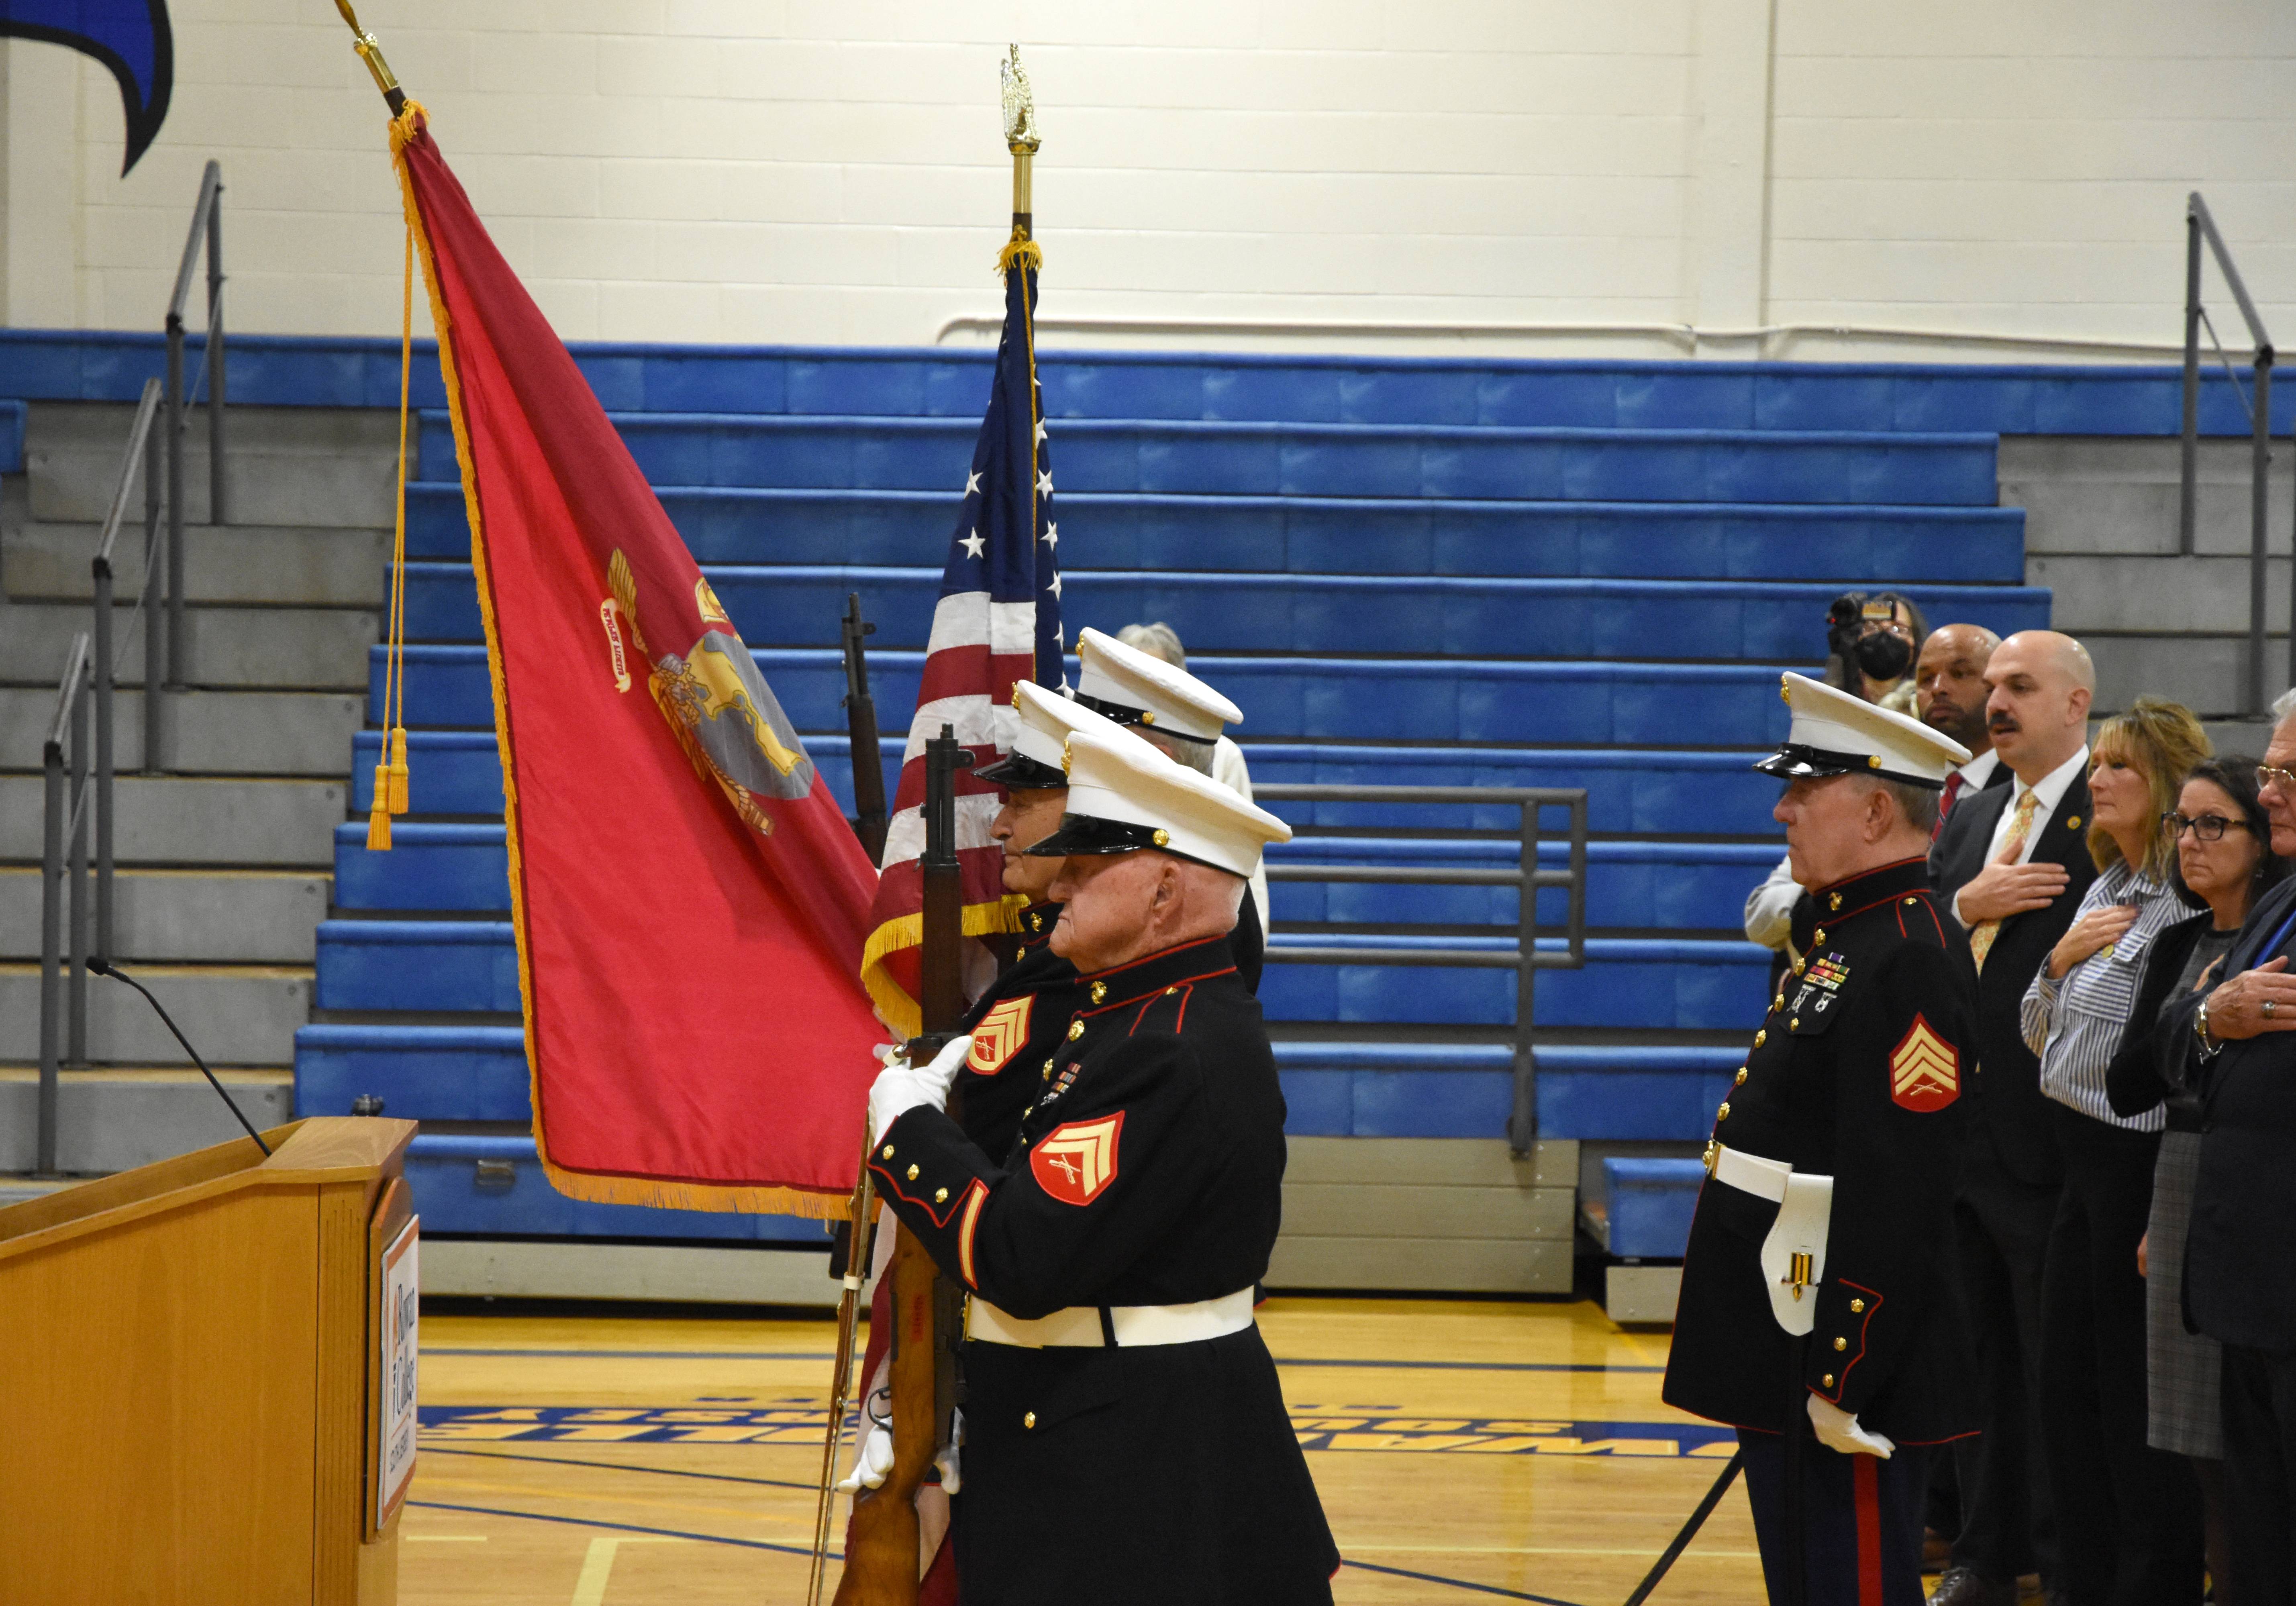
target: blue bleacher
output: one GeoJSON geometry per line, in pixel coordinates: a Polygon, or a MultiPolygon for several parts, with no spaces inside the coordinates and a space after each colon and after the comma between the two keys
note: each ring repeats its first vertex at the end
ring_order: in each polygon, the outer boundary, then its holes
{"type": "Polygon", "coordinates": [[[20,400],[0,401],[0,473],[22,473],[25,434],[29,409],[27,404],[20,400]]]}
{"type": "MultiPolygon", "coordinates": [[[[1748,766],[1785,728],[1777,671],[1816,667],[1827,602],[1843,588],[1901,586],[1931,613],[2009,631],[2048,623],[2048,593],[2023,586],[2022,512],[1996,505],[1998,433],[2173,433],[2174,370],[1447,361],[1066,354],[1044,359],[1069,630],[1160,617],[1188,641],[1192,667],[1246,709],[1238,735],[1257,783],[1586,787],[1590,824],[1587,967],[1536,976],[1539,1052],[1541,1131],[1595,1142],[1696,1141],[1740,1061],[1731,1043],[1760,1012],[1769,955],[1735,938],[1745,893],[1777,859],[1776,783],[1748,766]]],[[[882,718],[898,727],[913,704],[942,556],[988,383],[987,354],[598,348],[576,353],[841,804],[851,807],[834,620],[850,590],[879,627],[870,662],[882,718]]],[[[377,1092],[397,1115],[515,1127],[529,1118],[488,676],[471,582],[469,527],[434,380],[410,500],[408,708],[414,808],[390,856],[366,853],[361,824],[338,833],[335,917],[320,929],[316,1024],[299,1039],[298,1110],[328,1110],[377,1092]]],[[[1295,1135],[1492,1137],[1511,1107],[1513,971],[1275,962],[1262,981],[1295,1135]]],[[[1276,881],[1273,946],[1511,946],[1512,889],[1276,881]]],[[[1275,802],[1302,835],[1270,863],[1511,864],[1518,848],[1502,838],[1398,838],[1434,828],[1512,832],[1514,808],[1275,802]]],[[[423,1160],[447,1231],[711,1234],[692,1225],[538,1204],[530,1139],[495,1135],[423,1160]],[[480,1189],[473,1157],[511,1161],[512,1187],[480,1189]]],[[[258,346],[251,383],[395,397],[396,365],[353,340],[332,358],[258,346]]],[[[1660,1225],[1635,1241],[1662,1242],[1683,1184],[1653,1172],[1635,1207],[1660,1225]]],[[[355,742],[354,819],[365,811],[379,732],[355,742]]],[[[2204,430],[2246,429],[2212,400],[2204,430]]]]}

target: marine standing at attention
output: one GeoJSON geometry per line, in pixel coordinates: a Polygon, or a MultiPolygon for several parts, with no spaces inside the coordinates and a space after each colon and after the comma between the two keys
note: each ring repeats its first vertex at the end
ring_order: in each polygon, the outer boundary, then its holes
{"type": "Polygon", "coordinates": [[[1289,839],[1283,823],[1133,738],[1078,732],[1067,740],[1069,792],[1062,828],[1029,851],[1066,860],[1048,894],[1062,905],[1051,946],[1076,967],[1083,989],[1007,1153],[988,1153],[942,1111],[955,1058],[888,1068],[873,1087],[871,1168],[883,1197],[941,1269],[967,1291],[964,1473],[953,1528],[962,1599],[1020,1606],[1075,1602],[1267,1606],[1328,1602],[1339,1559],[1253,1315],[1253,1285],[1265,1273],[1280,1221],[1284,1107],[1259,1007],[1238,979],[1229,940],[1246,880],[1267,841],[1289,839]]]}
{"type": "Polygon", "coordinates": [[[1921,1606],[1922,1516],[1931,1446],[1975,1430],[1950,1255],[1950,1205],[1964,1133],[1963,1079],[1973,1075],[1975,977],[1964,930],[1927,884],[1925,856],[1945,775],[1970,756],[1956,742],[1917,722],[1791,673],[1784,677],[1792,718],[1788,743],[1756,766],[1789,782],[1775,815],[1785,826],[1795,880],[1812,890],[1795,917],[1797,953],[1718,1113],[1687,1251],[1663,1398],[1680,1409],[1738,1428],[1769,1600],[1833,1606],[1921,1606]],[[1790,1535],[1789,1465],[1798,1468],[1800,1555],[1790,1535]]]}

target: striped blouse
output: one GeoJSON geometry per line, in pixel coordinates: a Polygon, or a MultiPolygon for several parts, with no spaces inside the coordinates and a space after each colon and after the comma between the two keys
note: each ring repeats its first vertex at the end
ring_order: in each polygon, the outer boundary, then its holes
{"type": "Polygon", "coordinates": [[[2165,1110],[2160,1105],[2132,1118],[2113,1113],[2105,1091],[2105,1069],[2123,1039],[2154,941],[2161,932],[2195,913],[2178,898],[2165,879],[2140,877],[2125,861],[2096,877],[2078,909],[2075,921],[2109,905],[2135,905],[2138,914],[2129,929],[2111,946],[2073,966],[2060,979],[2049,979],[2046,961],[2021,1002],[2021,1025],[2025,1042],[2040,1058],[2040,1086],[2044,1094],[2092,1118],[2136,1131],[2159,1131],[2165,1126],[2165,1110]]]}

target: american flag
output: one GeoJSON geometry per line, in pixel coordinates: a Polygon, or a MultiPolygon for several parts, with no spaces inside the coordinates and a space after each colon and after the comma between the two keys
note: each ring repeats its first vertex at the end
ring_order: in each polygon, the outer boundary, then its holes
{"type": "MultiPolygon", "coordinates": [[[[915,712],[907,737],[862,966],[863,981],[887,1023],[906,1037],[917,1033],[923,836],[924,743],[947,724],[983,767],[1009,750],[1016,729],[1011,693],[1017,679],[1066,689],[1052,477],[1034,357],[1033,317],[1037,284],[1029,253],[1016,256],[1005,275],[1006,307],[993,384],[947,558],[915,712]]],[[[1002,798],[997,789],[961,773],[955,803],[967,937],[1011,930],[1018,908],[1002,889],[1002,851],[988,833],[1002,798]]],[[[967,972],[986,958],[970,955],[967,972]]]]}

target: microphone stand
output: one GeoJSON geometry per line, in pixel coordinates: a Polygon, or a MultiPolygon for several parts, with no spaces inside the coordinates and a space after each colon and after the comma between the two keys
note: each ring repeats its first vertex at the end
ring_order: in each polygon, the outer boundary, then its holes
{"type": "Polygon", "coordinates": [[[222,1086],[206,1062],[187,1040],[162,1005],[144,986],[105,958],[91,957],[87,962],[89,970],[99,975],[108,975],[128,985],[146,999],[181,1046],[185,1050],[217,1093],[267,1159],[273,1152],[222,1086]]]}

